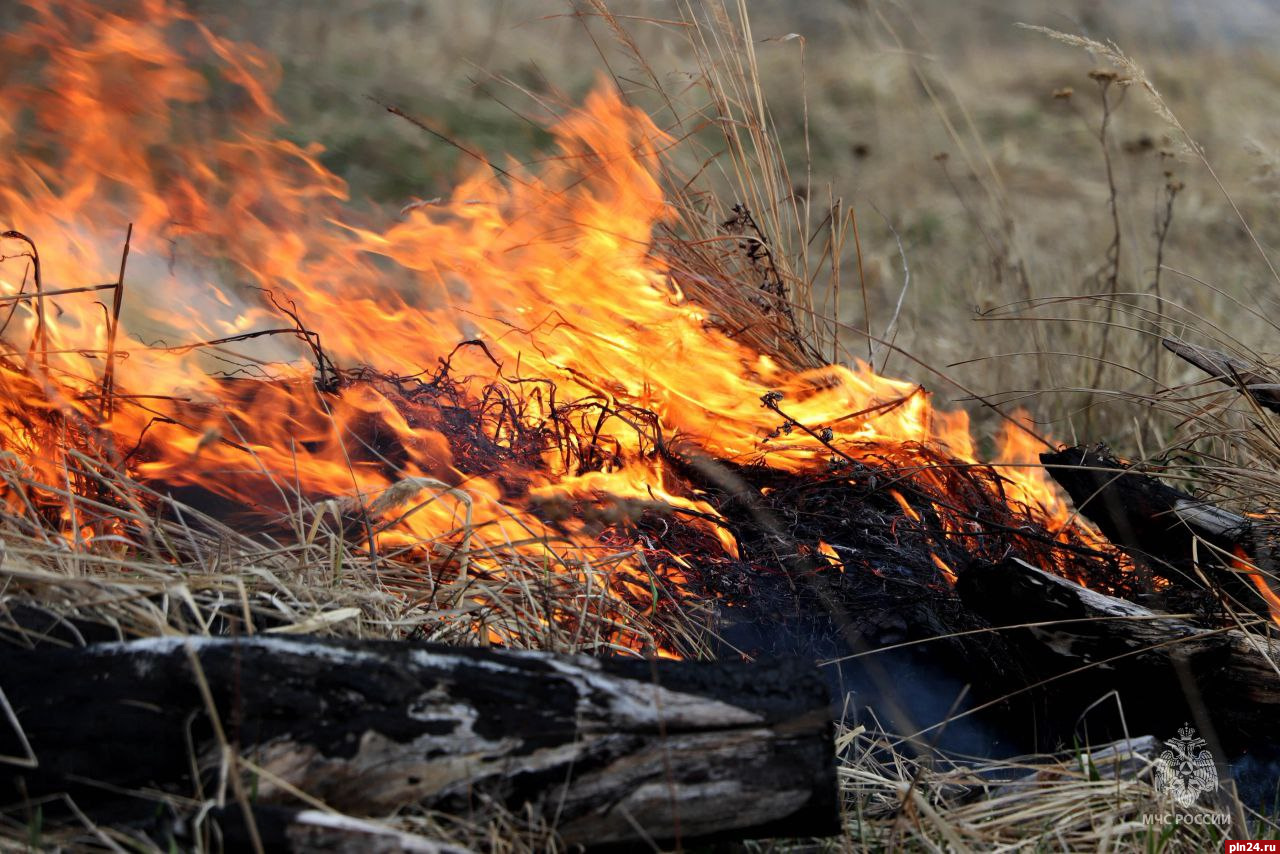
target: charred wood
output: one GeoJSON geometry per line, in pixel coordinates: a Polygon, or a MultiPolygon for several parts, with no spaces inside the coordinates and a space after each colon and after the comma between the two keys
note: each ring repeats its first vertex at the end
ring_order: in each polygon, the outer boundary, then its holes
{"type": "MultiPolygon", "coordinates": [[[[1202,599],[1206,580],[1231,602],[1261,614],[1269,609],[1249,580],[1251,570],[1236,560],[1242,557],[1266,571],[1272,563],[1273,538],[1264,534],[1248,517],[1229,512],[1139,471],[1112,455],[1104,446],[1079,446],[1040,454],[1040,459],[1055,480],[1067,491],[1079,512],[1095,523],[1110,541],[1134,557],[1141,565],[1170,582],[1174,593],[1185,592],[1178,604],[1185,607],[1198,595],[1202,599]]],[[[1122,591],[1131,595],[1139,591],[1122,591]]]]}
{"type": "Polygon", "coordinates": [[[569,845],[659,840],[827,835],[839,827],[828,690],[814,667],[790,662],[752,664],[614,660],[400,643],[250,637],[174,637],[80,647],[0,648],[0,686],[12,710],[11,725],[0,728],[0,785],[8,802],[66,792],[92,817],[110,820],[155,809],[138,792],[149,789],[202,801],[218,788],[219,773],[241,774],[256,791],[254,806],[290,805],[292,786],[351,816],[382,815],[407,806],[473,815],[483,804],[542,811],[569,845]]]}
{"type": "Polygon", "coordinates": [[[1253,631],[1205,628],[1184,617],[1164,615],[1128,601],[1099,593],[1015,559],[998,564],[973,567],[961,577],[958,588],[964,602],[996,627],[1004,627],[1025,669],[1034,678],[1020,689],[1046,697],[1043,707],[1070,732],[1072,721],[1104,719],[1118,707],[1114,702],[1091,711],[1098,700],[1114,692],[1127,726],[1142,732],[1172,732],[1188,720],[1220,742],[1228,752],[1274,744],[1274,723],[1280,711],[1280,641],[1269,634],[1270,622],[1261,619],[1253,631]]]}
{"type": "Polygon", "coordinates": [[[1262,371],[1267,370],[1221,351],[1187,344],[1169,339],[1163,339],[1163,345],[1176,355],[1200,369],[1222,383],[1236,387],[1240,392],[1250,396],[1258,405],[1280,413],[1280,385],[1275,378],[1266,376],[1262,371]]]}

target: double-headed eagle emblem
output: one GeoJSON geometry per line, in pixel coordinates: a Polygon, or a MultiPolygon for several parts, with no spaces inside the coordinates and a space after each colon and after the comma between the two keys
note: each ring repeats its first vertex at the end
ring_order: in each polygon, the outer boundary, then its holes
{"type": "Polygon", "coordinates": [[[1180,807],[1190,808],[1202,794],[1216,790],[1218,783],[1217,771],[1212,754],[1204,747],[1206,740],[1196,736],[1196,730],[1188,725],[1179,729],[1179,737],[1164,741],[1167,747],[1154,762],[1154,782],[1158,791],[1170,795],[1180,807]]]}

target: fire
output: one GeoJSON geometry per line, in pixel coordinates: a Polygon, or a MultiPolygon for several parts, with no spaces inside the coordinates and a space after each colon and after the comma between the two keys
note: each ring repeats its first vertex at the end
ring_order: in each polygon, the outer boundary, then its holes
{"type": "MultiPolygon", "coordinates": [[[[429,544],[430,555],[489,548],[457,573],[495,570],[498,552],[540,553],[554,537],[560,572],[601,554],[600,526],[625,523],[626,505],[674,507],[730,556],[738,545],[713,508],[670,472],[664,453],[690,447],[718,460],[803,472],[820,470],[836,455],[898,468],[923,482],[946,486],[920,448],[932,448],[959,465],[979,465],[965,413],[936,410],[920,387],[876,374],[864,363],[794,370],[718,330],[654,243],[655,229],[675,221],[660,181],[662,156],[673,140],[604,84],[552,128],[558,152],[534,170],[513,162],[476,170],[441,204],[416,205],[391,222],[348,206],[345,184],[321,165],[318,148],[295,145],[277,134],[283,120],[270,99],[277,72],[269,56],[219,37],[167,0],[140,0],[105,9],[88,2],[33,3],[26,26],[4,37],[0,128],[0,223],[32,239],[40,257],[18,238],[7,240],[0,272],[2,335],[0,445],[33,482],[64,483],[58,436],[42,425],[61,424],[63,432],[100,436],[103,458],[147,483],[196,487],[250,507],[345,496],[383,520],[374,535],[387,548],[429,544]],[[449,421],[446,401],[464,401],[483,414],[484,431],[464,435],[449,421]],[[553,508],[604,499],[623,509],[595,524],[553,508]],[[88,283],[115,280],[128,225],[133,224],[123,288],[73,292],[88,283]],[[234,104],[229,128],[210,125],[213,102],[234,104]],[[109,400],[102,379],[109,360],[115,367],[109,400]]],[[[1087,537],[1034,459],[1037,447],[1010,429],[1000,456],[1005,497],[1064,540],[1087,537]]],[[[620,596],[651,597],[655,570],[623,556],[613,579],[620,596]]],[[[64,525],[78,543],[102,534],[67,513],[64,525]]],[[[678,591],[682,559],[674,555],[660,581],[678,591]]],[[[959,532],[968,523],[940,507],[944,527],[959,532]]]]}
{"type": "Polygon", "coordinates": [[[957,580],[957,576],[951,566],[938,556],[935,553],[932,557],[934,563],[949,581],[954,584],[957,580]]]}
{"type": "Polygon", "coordinates": [[[1232,569],[1245,574],[1257,590],[1259,595],[1266,604],[1272,621],[1280,627],[1280,595],[1275,592],[1254,560],[1242,546],[1236,546],[1233,551],[1232,569]]]}

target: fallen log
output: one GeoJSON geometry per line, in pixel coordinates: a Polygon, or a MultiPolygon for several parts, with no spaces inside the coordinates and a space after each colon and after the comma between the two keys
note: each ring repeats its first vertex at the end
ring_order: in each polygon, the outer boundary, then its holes
{"type": "Polygon", "coordinates": [[[13,714],[0,717],[0,795],[7,803],[67,792],[87,815],[114,819],[155,809],[138,791],[149,789],[204,802],[228,774],[258,805],[293,804],[296,789],[350,816],[382,815],[409,806],[472,816],[486,804],[540,811],[569,845],[830,834],[839,828],[829,692],[814,666],[789,662],[746,664],[605,659],[381,641],[250,637],[171,637],[73,648],[0,646],[0,688],[13,714]]]}
{"type": "Polygon", "coordinates": [[[1080,513],[1095,523],[1111,542],[1148,564],[1152,571],[1176,583],[1191,573],[1193,556],[1213,559],[1213,549],[1193,549],[1194,541],[1198,539],[1226,553],[1250,540],[1251,524],[1247,518],[1218,508],[1152,476],[1133,470],[1130,464],[1115,457],[1103,446],[1077,446],[1039,454],[1040,459],[1056,482],[1064,488],[1080,513]]]}
{"type": "Polygon", "coordinates": [[[1188,721],[1229,753],[1275,743],[1275,722],[1280,714],[1280,641],[1272,636],[1270,621],[1258,619],[1251,630],[1203,628],[1185,617],[1160,614],[1132,602],[1105,595],[1015,559],[996,564],[974,566],[961,576],[958,587],[963,602],[997,627],[1003,627],[1026,672],[1034,678],[1027,689],[1046,697],[1045,711],[1069,730],[1087,714],[1096,723],[1121,706],[1127,725],[1149,732],[1171,733],[1188,721]],[[1090,710],[1113,691],[1118,702],[1090,710]]]}
{"type": "Polygon", "coordinates": [[[1222,351],[1183,343],[1170,339],[1163,339],[1164,347],[1220,382],[1234,386],[1242,393],[1250,397],[1260,406],[1280,413],[1280,384],[1266,374],[1275,374],[1272,368],[1252,364],[1222,351]]]}
{"type": "Polygon", "coordinates": [[[1176,601],[1180,607],[1198,607],[1217,602],[1280,618],[1280,596],[1273,592],[1280,567],[1280,547],[1273,526],[1225,510],[1141,472],[1113,456],[1104,446],[1079,446],[1040,454],[1040,459],[1055,480],[1067,491],[1078,510],[1097,525],[1111,542],[1125,550],[1142,567],[1167,580],[1171,586],[1161,597],[1163,606],[1176,601]],[[1205,596],[1210,587],[1214,596],[1205,596]]]}

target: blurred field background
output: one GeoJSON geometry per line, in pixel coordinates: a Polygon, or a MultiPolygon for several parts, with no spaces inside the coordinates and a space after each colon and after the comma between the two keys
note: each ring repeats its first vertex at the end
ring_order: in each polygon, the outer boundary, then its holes
{"type": "MultiPolygon", "coordinates": [[[[939,0],[727,3],[727,15],[748,11],[761,83],[797,194],[809,200],[810,229],[818,236],[835,199],[856,215],[863,274],[850,233],[841,243],[842,269],[838,303],[827,281],[815,281],[816,306],[894,343],[989,399],[1026,405],[1047,432],[1065,441],[1106,440],[1130,455],[1152,456],[1179,443],[1188,448],[1187,406],[1166,406],[1170,387],[1200,378],[1161,349],[1155,331],[1246,352],[1270,350],[1279,284],[1232,208],[1233,201],[1265,250],[1280,238],[1274,211],[1280,180],[1280,114],[1275,109],[1280,59],[1272,48],[1280,27],[1280,5],[1252,0],[1206,3],[1189,0],[954,2],[939,0]],[[1215,170],[1229,198],[1138,87],[1089,77],[1107,61],[1018,26],[1020,21],[1116,44],[1139,64],[1215,170]],[[1118,277],[1110,281],[1113,223],[1108,201],[1114,183],[1120,235],[1118,277]],[[1111,106],[1104,146],[1113,170],[1109,184],[1101,134],[1104,86],[1111,106]],[[1177,188],[1157,278],[1157,252],[1172,187],[1177,188]],[[1120,293],[1113,304],[1087,296],[1120,293]]],[[[383,110],[373,99],[398,106],[494,161],[534,159],[549,140],[537,122],[584,95],[603,72],[614,76],[637,102],[657,107],[648,70],[670,91],[682,92],[699,73],[678,18],[713,14],[713,7],[662,0],[611,0],[609,7],[633,35],[650,69],[639,68],[588,2],[383,0],[207,2],[193,4],[212,28],[258,43],[280,59],[280,100],[292,139],[323,144],[325,163],[346,178],[356,201],[391,206],[444,195],[471,164],[459,151],[383,110]]],[[[876,367],[928,385],[940,402],[965,400],[955,386],[882,348],[876,367]]],[[[846,353],[867,358],[868,343],[848,329],[840,337],[846,353]]],[[[712,128],[701,130],[711,154],[723,146],[712,128]]],[[[722,181],[726,206],[734,201],[732,184],[722,181]]]]}

